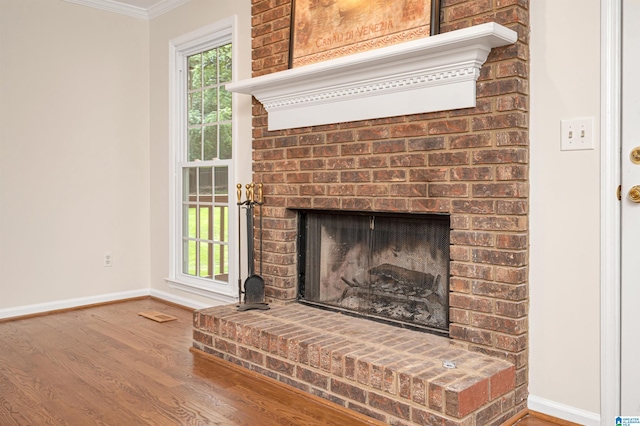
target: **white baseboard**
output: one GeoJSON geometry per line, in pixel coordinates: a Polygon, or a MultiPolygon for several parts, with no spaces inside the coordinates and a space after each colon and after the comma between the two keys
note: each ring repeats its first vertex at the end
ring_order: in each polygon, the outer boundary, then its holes
{"type": "Polygon", "coordinates": [[[23,306],[10,308],[0,309],[0,319],[24,316],[43,313],[60,310],[80,307],[90,305],[109,302],[126,299],[148,296],[150,295],[149,288],[101,295],[70,299],[23,306]]]}
{"type": "Polygon", "coordinates": [[[529,395],[528,400],[528,409],[548,415],[564,420],[587,426],[600,426],[601,423],[600,414],[591,412],[573,407],[532,395],[529,395]]]}
{"type": "Polygon", "coordinates": [[[203,309],[208,307],[231,303],[233,303],[233,299],[223,300],[216,300],[206,304],[187,298],[171,294],[160,290],[146,288],[142,289],[101,295],[70,299],[23,306],[0,309],[0,319],[12,318],[49,312],[66,309],[72,309],[95,304],[111,302],[139,297],[152,296],[173,303],[195,309],[203,309]]]}

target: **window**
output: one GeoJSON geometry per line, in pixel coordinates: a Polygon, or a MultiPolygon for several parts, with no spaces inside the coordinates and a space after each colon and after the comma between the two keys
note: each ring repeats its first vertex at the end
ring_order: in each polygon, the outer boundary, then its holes
{"type": "Polygon", "coordinates": [[[229,236],[228,227],[229,205],[229,162],[232,158],[232,97],[224,88],[224,83],[231,81],[232,68],[231,47],[230,43],[187,57],[187,144],[182,145],[185,152],[180,153],[185,160],[180,162],[183,185],[182,190],[182,274],[224,282],[229,282],[229,236]]]}
{"type": "Polygon", "coordinates": [[[207,296],[218,295],[235,297],[237,290],[230,284],[238,273],[234,268],[236,237],[230,230],[237,226],[237,218],[230,215],[231,201],[235,207],[235,199],[231,198],[235,167],[234,128],[234,107],[232,94],[225,90],[225,84],[233,80],[233,20],[227,20],[172,41],[170,45],[173,68],[170,79],[172,174],[172,262],[169,280],[172,287],[207,296]]]}

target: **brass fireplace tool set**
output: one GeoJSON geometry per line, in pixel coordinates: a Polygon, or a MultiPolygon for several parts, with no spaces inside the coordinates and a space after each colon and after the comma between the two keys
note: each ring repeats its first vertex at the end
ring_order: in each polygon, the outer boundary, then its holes
{"type": "Polygon", "coordinates": [[[262,276],[262,240],[263,228],[262,223],[263,183],[251,183],[245,185],[246,193],[246,199],[242,202],[242,184],[237,184],[238,226],[238,248],[239,252],[238,261],[239,265],[238,282],[239,299],[238,310],[243,311],[255,309],[268,310],[269,306],[265,301],[265,285],[262,276]],[[241,225],[240,217],[242,208],[246,208],[247,244],[248,275],[244,283],[244,291],[241,276],[242,272],[241,265],[242,252],[240,243],[241,239],[241,225]],[[260,206],[259,221],[259,241],[260,265],[259,274],[255,274],[254,245],[254,206],[260,206]],[[244,294],[244,300],[241,299],[244,294]]]}

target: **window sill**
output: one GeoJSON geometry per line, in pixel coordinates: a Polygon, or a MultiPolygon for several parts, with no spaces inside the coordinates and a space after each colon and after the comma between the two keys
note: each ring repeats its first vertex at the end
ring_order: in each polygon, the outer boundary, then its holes
{"type": "Polygon", "coordinates": [[[175,278],[165,278],[165,280],[169,285],[170,288],[186,292],[214,300],[223,304],[229,304],[236,303],[238,300],[236,295],[228,293],[231,289],[231,285],[222,286],[218,289],[205,287],[194,283],[185,282],[175,278]]]}

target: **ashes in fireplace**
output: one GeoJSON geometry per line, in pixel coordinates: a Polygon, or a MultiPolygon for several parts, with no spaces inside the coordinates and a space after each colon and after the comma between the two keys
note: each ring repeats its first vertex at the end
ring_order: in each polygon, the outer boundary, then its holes
{"type": "Polygon", "coordinates": [[[299,273],[298,302],[391,323],[400,326],[424,330],[447,335],[449,324],[448,317],[450,220],[448,215],[341,212],[310,210],[301,210],[299,215],[298,268],[299,273]]]}

